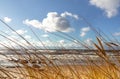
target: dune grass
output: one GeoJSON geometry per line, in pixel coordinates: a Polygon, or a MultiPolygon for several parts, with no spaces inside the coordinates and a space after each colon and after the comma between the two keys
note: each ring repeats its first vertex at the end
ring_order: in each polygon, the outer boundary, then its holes
{"type": "MultiPolygon", "coordinates": [[[[120,60],[119,55],[120,51],[116,50],[116,47],[119,47],[119,43],[117,44],[111,41],[108,41],[104,39],[103,38],[94,28],[93,30],[97,33],[96,40],[98,42],[94,42],[93,40],[92,44],[97,51],[94,51],[95,55],[96,55],[98,60],[91,58],[93,57],[85,56],[83,54],[84,61],[81,57],[80,59],[79,57],[79,61],[81,61],[85,64],[84,65],[80,64],[75,64],[75,62],[71,61],[67,61],[70,63],[62,63],[65,60],[62,60],[61,64],[63,65],[60,65],[53,60],[49,58],[43,54],[39,55],[35,53],[41,53],[41,51],[37,51],[36,47],[33,45],[26,39],[21,35],[19,34],[12,28],[7,24],[1,20],[9,29],[13,31],[22,39],[29,45],[32,47],[31,51],[28,51],[26,47],[28,47],[22,43],[15,42],[19,40],[13,38],[13,39],[8,38],[9,34],[2,32],[2,34],[0,34],[0,36],[4,37],[5,39],[15,43],[20,47],[20,49],[23,53],[18,52],[15,47],[11,45],[11,47],[7,46],[6,44],[0,43],[2,46],[6,48],[6,50],[14,52],[19,60],[15,60],[15,59],[4,54],[0,54],[7,58],[9,62],[13,62],[18,65],[13,68],[7,68],[1,65],[0,68],[0,79],[120,79],[120,60]],[[107,50],[111,50],[110,53],[112,54],[108,54],[105,47],[103,46],[107,46],[107,50]],[[29,54],[32,52],[34,54],[29,54]],[[26,54],[26,56],[25,56],[22,54],[26,54]]],[[[87,49],[89,50],[92,48],[90,48],[82,41],[78,40],[71,36],[64,33],[57,31],[61,34],[57,35],[59,34],[52,33],[53,35],[66,39],[75,43],[78,45],[81,45],[87,49]],[[77,42],[73,41],[76,40],[77,42]]],[[[42,42],[37,34],[31,29],[32,32],[39,41],[41,43],[48,53],[50,52],[46,46],[42,42]]],[[[64,51],[64,46],[61,45],[64,51]]],[[[74,60],[78,59],[78,58],[74,58],[74,60]]],[[[59,58],[57,61],[59,62],[59,58]]]]}

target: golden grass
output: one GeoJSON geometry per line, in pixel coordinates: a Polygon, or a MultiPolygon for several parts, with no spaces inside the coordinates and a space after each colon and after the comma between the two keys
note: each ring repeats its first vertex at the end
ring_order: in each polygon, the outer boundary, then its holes
{"type": "Polygon", "coordinates": [[[47,68],[42,70],[39,68],[19,68],[19,69],[17,72],[15,68],[9,68],[7,69],[10,73],[11,71],[11,74],[15,76],[12,77],[11,75],[11,78],[8,76],[6,76],[10,78],[10,79],[16,78],[17,79],[17,78],[28,79],[119,79],[120,77],[119,72],[120,74],[120,72],[116,70],[113,66],[109,66],[108,64],[105,66],[87,66],[89,65],[85,66],[77,65],[72,66],[74,65],[64,66],[66,65],[62,66],[59,66],[59,69],[57,70],[53,67],[47,67],[47,68]],[[19,72],[21,69],[24,73],[24,74],[19,72]]]}
{"type": "MultiPolygon", "coordinates": [[[[70,64],[63,65],[59,65],[55,63],[51,60],[45,56],[43,54],[40,58],[38,55],[34,54],[32,56],[30,53],[28,57],[22,57],[22,56],[18,54],[18,55],[21,59],[21,61],[14,63],[20,63],[24,66],[23,67],[7,68],[1,67],[0,72],[1,73],[0,78],[3,79],[7,79],[5,78],[12,79],[120,79],[120,76],[119,57],[115,59],[118,59],[114,62],[108,54],[107,56],[107,52],[106,52],[100,39],[97,36],[98,45],[97,43],[93,43],[96,48],[97,48],[96,55],[98,55],[101,60],[96,62],[88,57],[86,57],[86,62],[83,62],[87,64],[85,65],[77,65],[73,63],[75,62],[71,62],[71,66],[70,64]],[[41,65],[42,63],[43,65],[42,67],[37,65],[36,66],[34,60],[39,60],[41,65]],[[28,62],[26,61],[29,61],[32,65],[32,66],[27,64],[28,62]],[[116,63],[117,62],[119,63],[116,63]]],[[[115,50],[112,51],[113,55],[114,53],[116,54],[115,50]]],[[[110,45],[107,44],[110,48],[113,44],[112,45],[108,44],[110,45]]]]}
{"type": "MultiPolygon", "coordinates": [[[[95,47],[97,51],[96,51],[92,53],[96,53],[96,54],[100,60],[98,61],[96,61],[88,57],[86,57],[82,56],[87,60],[83,63],[85,63],[85,65],[80,65],[82,64],[77,65],[73,62],[69,62],[72,64],[66,64],[60,65],[56,63],[55,63],[51,60],[45,56],[41,54],[41,56],[38,56],[36,53],[35,49],[33,49],[34,53],[33,51],[34,54],[30,54],[30,52],[29,51],[25,52],[27,51],[23,52],[28,55],[26,56],[24,56],[14,49],[14,46],[13,49],[10,48],[4,44],[0,43],[2,45],[9,50],[11,50],[15,53],[16,53],[20,60],[21,61],[15,61],[15,60],[11,58],[12,61],[17,64],[21,64],[24,66],[20,67],[8,68],[1,66],[0,67],[0,79],[120,79],[120,62],[119,51],[116,52],[116,49],[113,48],[120,46],[113,42],[107,42],[102,39],[101,39],[98,37],[96,37],[98,43],[94,43],[93,41],[93,44],[95,47]],[[118,56],[113,57],[107,54],[106,50],[104,47],[105,44],[108,48],[112,49],[111,53],[117,55],[119,56],[117,57],[118,56]],[[39,64],[43,65],[44,66],[40,66],[34,62],[32,62],[36,60],[41,62],[39,64]],[[28,65],[28,63],[29,61],[31,65],[28,65]],[[115,61],[113,60],[116,59],[115,61]]],[[[63,36],[59,35],[55,35],[66,39],[73,42],[73,40],[74,40],[78,41],[73,43],[78,43],[76,44],[81,45],[89,50],[90,48],[83,42],[79,42],[81,41],[77,40],[70,36],[63,33],[62,32],[63,36]],[[64,37],[65,36],[67,37],[64,37]]],[[[22,36],[19,34],[12,28],[7,24],[4,21],[0,20],[3,23],[10,29],[13,31],[29,45],[34,48],[36,47],[31,44],[31,43],[22,36]]],[[[23,49],[26,49],[26,46],[25,48],[23,43],[23,46],[17,42],[10,39],[6,36],[7,34],[4,33],[6,35],[1,34],[0,35],[1,36],[8,40],[17,44],[23,49]]],[[[47,49],[35,32],[31,29],[31,30],[38,40],[42,43],[43,47],[47,49]]],[[[81,58],[80,61],[82,61],[81,58]]],[[[97,32],[95,29],[94,30],[97,32]]],[[[5,56],[4,53],[3,55],[5,56]]],[[[10,61],[9,58],[8,60],[10,61]]],[[[41,53],[40,51],[39,53],[41,53]]]]}
{"type": "MultiPolygon", "coordinates": [[[[22,71],[26,73],[23,74],[23,76],[27,78],[24,79],[120,79],[120,70],[119,65],[116,65],[120,63],[117,63],[117,64],[111,61],[111,58],[107,54],[102,44],[102,43],[98,37],[97,36],[97,40],[99,45],[98,46],[95,42],[94,44],[98,51],[96,53],[102,60],[101,59],[102,63],[101,65],[97,64],[101,62],[98,61],[97,63],[88,58],[86,64],[88,65],[77,65],[73,64],[69,65],[70,64],[61,66],[59,65],[53,63],[55,62],[52,62],[52,61],[48,59],[48,61],[46,58],[43,58],[45,66],[42,69],[38,67],[31,67],[22,63],[24,66],[22,71]],[[50,67],[48,63],[47,63],[49,61],[51,65],[50,67]],[[47,60],[47,62],[46,61],[47,60]]],[[[114,54],[114,49],[113,52],[114,54]]]]}

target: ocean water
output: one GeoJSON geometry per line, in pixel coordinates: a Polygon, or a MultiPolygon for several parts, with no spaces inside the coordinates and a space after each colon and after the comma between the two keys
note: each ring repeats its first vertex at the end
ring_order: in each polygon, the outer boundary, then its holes
{"type": "MultiPolygon", "coordinates": [[[[100,58],[96,55],[93,54],[93,52],[82,52],[79,54],[74,53],[76,54],[72,53],[72,54],[67,53],[63,53],[63,51],[61,55],[60,51],[57,55],[55,52],[55,51],[52,50],[50,54],[45,54],[45,52],[47,52],[42,50],[43,53],[42,54],[42,55],[37,53],[35,54],[42,58],[42,56],[44,53],[44,57],[45,56],[54,63],[58,65],[73,64],[79,64],[84,65],[88,64],[88,63],[90,60],[95,61],[99,63],[100,63],[100,58]],[[56,54],[53,54],[54,52],[56,54]]],[[[17,64],[10,60],[12,59],[17,61],[21,58],[17,55],[16,55],[14,51],[7,51],[3,50],[5,51],[0,51],[0,66],[11,67],[18,66],[22,66],[22,65],[17,63],[17,64]]],[[[21,54],[22,57],[28,58],[30,57],[26,54],[23,53],[26,51],[16,51],[20,54],[21,54]]],[[[29,50],[29,54],[30,53],[32,54],[30,54],[32,58],[32,55],[34,59],[35,58],[34,53],[33,55],[29,50]]],[[[26,63],[31,66],[31,63],[30,62],[26,63]]],[[[110,55],[112,55],[111,52],[110,55]]]]}

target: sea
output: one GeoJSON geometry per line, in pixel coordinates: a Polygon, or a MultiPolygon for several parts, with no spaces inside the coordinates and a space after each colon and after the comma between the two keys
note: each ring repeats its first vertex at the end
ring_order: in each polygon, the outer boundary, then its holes
{"type": "MultiPolygon", "coordinates": [[[[102,62],[101,58],[97,55],[96,55],[95,51],[91,50],[93,51],[89,50],[57,50],[53,49],[55,50],[51,49],[53,50],[1,50],[0,53],[0,66],[5,67],[10,67],[21,66],[22,68],[22,64],[13,62],[13,60],[18,62],[20,61],[20,57],[21,56],[21,57],[29,59],[29,56],[30,55],[32,58],[32,55],[35,60],[35,55],[36,55],[42,58],[44,56],[49,60],[53,62],[54,64],[59,65],[64,65],[68,64],[79,65],[77,64],[84,65],[88,65],[90,61],[91,62],[93,62],[94,61],[100,64],[100,62],[102,62]],[[18,54],[20,55],[20,56],[19,57],[18,54]],[[29,55],[27,54],[29,53],[29,55]]],[[[111,56],[111,59],[117,60],[115,59],[117,55],[118,58],[119,56],[117,52],[117,54],[109,53],[111,52],[107,53],[107,56],[108,54],[110,58],[111,56]],[[115,54],[115,58],[114,56],[115,54]]],[[[27,64],[30,65],[31,61],[30,63],[29,60],[27,64]]],[[[37,56],[36,59],[36,64],[38,64],[37,61],[37,56]]],[[[48,62],[47,60],[46,62],[48,62]]],[[[39,64],[41,64],[40,62],[39,64]]]]}

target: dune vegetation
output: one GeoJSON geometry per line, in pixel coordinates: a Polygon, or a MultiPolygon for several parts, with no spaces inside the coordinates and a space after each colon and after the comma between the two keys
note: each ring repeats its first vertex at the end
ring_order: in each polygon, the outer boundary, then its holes
{"type": "MultiPolygon", "coordinates": [[[[13,47],[12,46],[10,47],[4,44],[0,43],[6,50],[14,52],[19,60],[7,56],[6,54],[2,53],[0,54],[7,58],[8,61],[16,64],[16,66],[12,67],[7,67],[0,65],[0,79],[120,79],[120,59],[119,55],[120,51],[118,49],[119,49],[119,44],[120,44],[118,40],[117,40],[114,42],[110,39],[107,37],[107,40],[105,34],[101,35],[96,29],[89,25],[96,34],[96,40],[97,42],[94,41],[93,40],[91,45],[94,46],[95,51],[90,51],[93,53],[98,57],[95,59],[91,57],[85,55],[84,54],[82,58],[80,57],[79,56],[79,61],[80,61],[85,64],[76,64],[75,62],[67,60],[68,63],[62,63],[65,60],[60,60],[56,58],[55,59],[51,59],[49,58],[40,51],[37,51],[37,48],[33,45],[26,39],[21,35],[19,34],[11,27],[3,21],[1,19],[1,22],[7,26],[10,30],[14,32],[29,45],[33,48],[29,49],[30,51],[26,51],[27,49],[24,44],[16,42],[19,39],[12,39],[8,38],[9,34],[2,32],[2,34],[0,34],[1,37],[5,38],[5,39],[15,43],[20,47],[20,50],[24,53],[21,53],[18,51],[13,47]],[[61,62],[62,64],[63,65],[60,65],[56,62],[55,61],[61,62]],[[26,56],[24,55],[22,54],[26,54],[26,56]],[[109,51],[110,53],[107,52],[109,51]],[[37,54],[39,53],[40,55],[37,54]]],[[[78,40],[71,36],[64,33],[57,31],[60,33],[64,35],[66,37],[64,37],[60,35],[54,34],[57,38],[58,35],[60,37],[78,44],[79,45],[81,45],[88,50],[92,50],[91,48],[82,41],[80,40],[78,40]],[[75,40],[77,41],[74,41],[75,40]]],[[[48,54],[50,51],[42,42],[35,32],[31,29],[32,32],[35,36],[43,45],[43,46],[48,54]]],[[[74,57],[74,61],[78,61],[78,57],[74,57]]],[[[64,46],[61,50],[65,50],[64,46]]],[[[50,55],[51,53],[49,54],[50,55]]]]}

